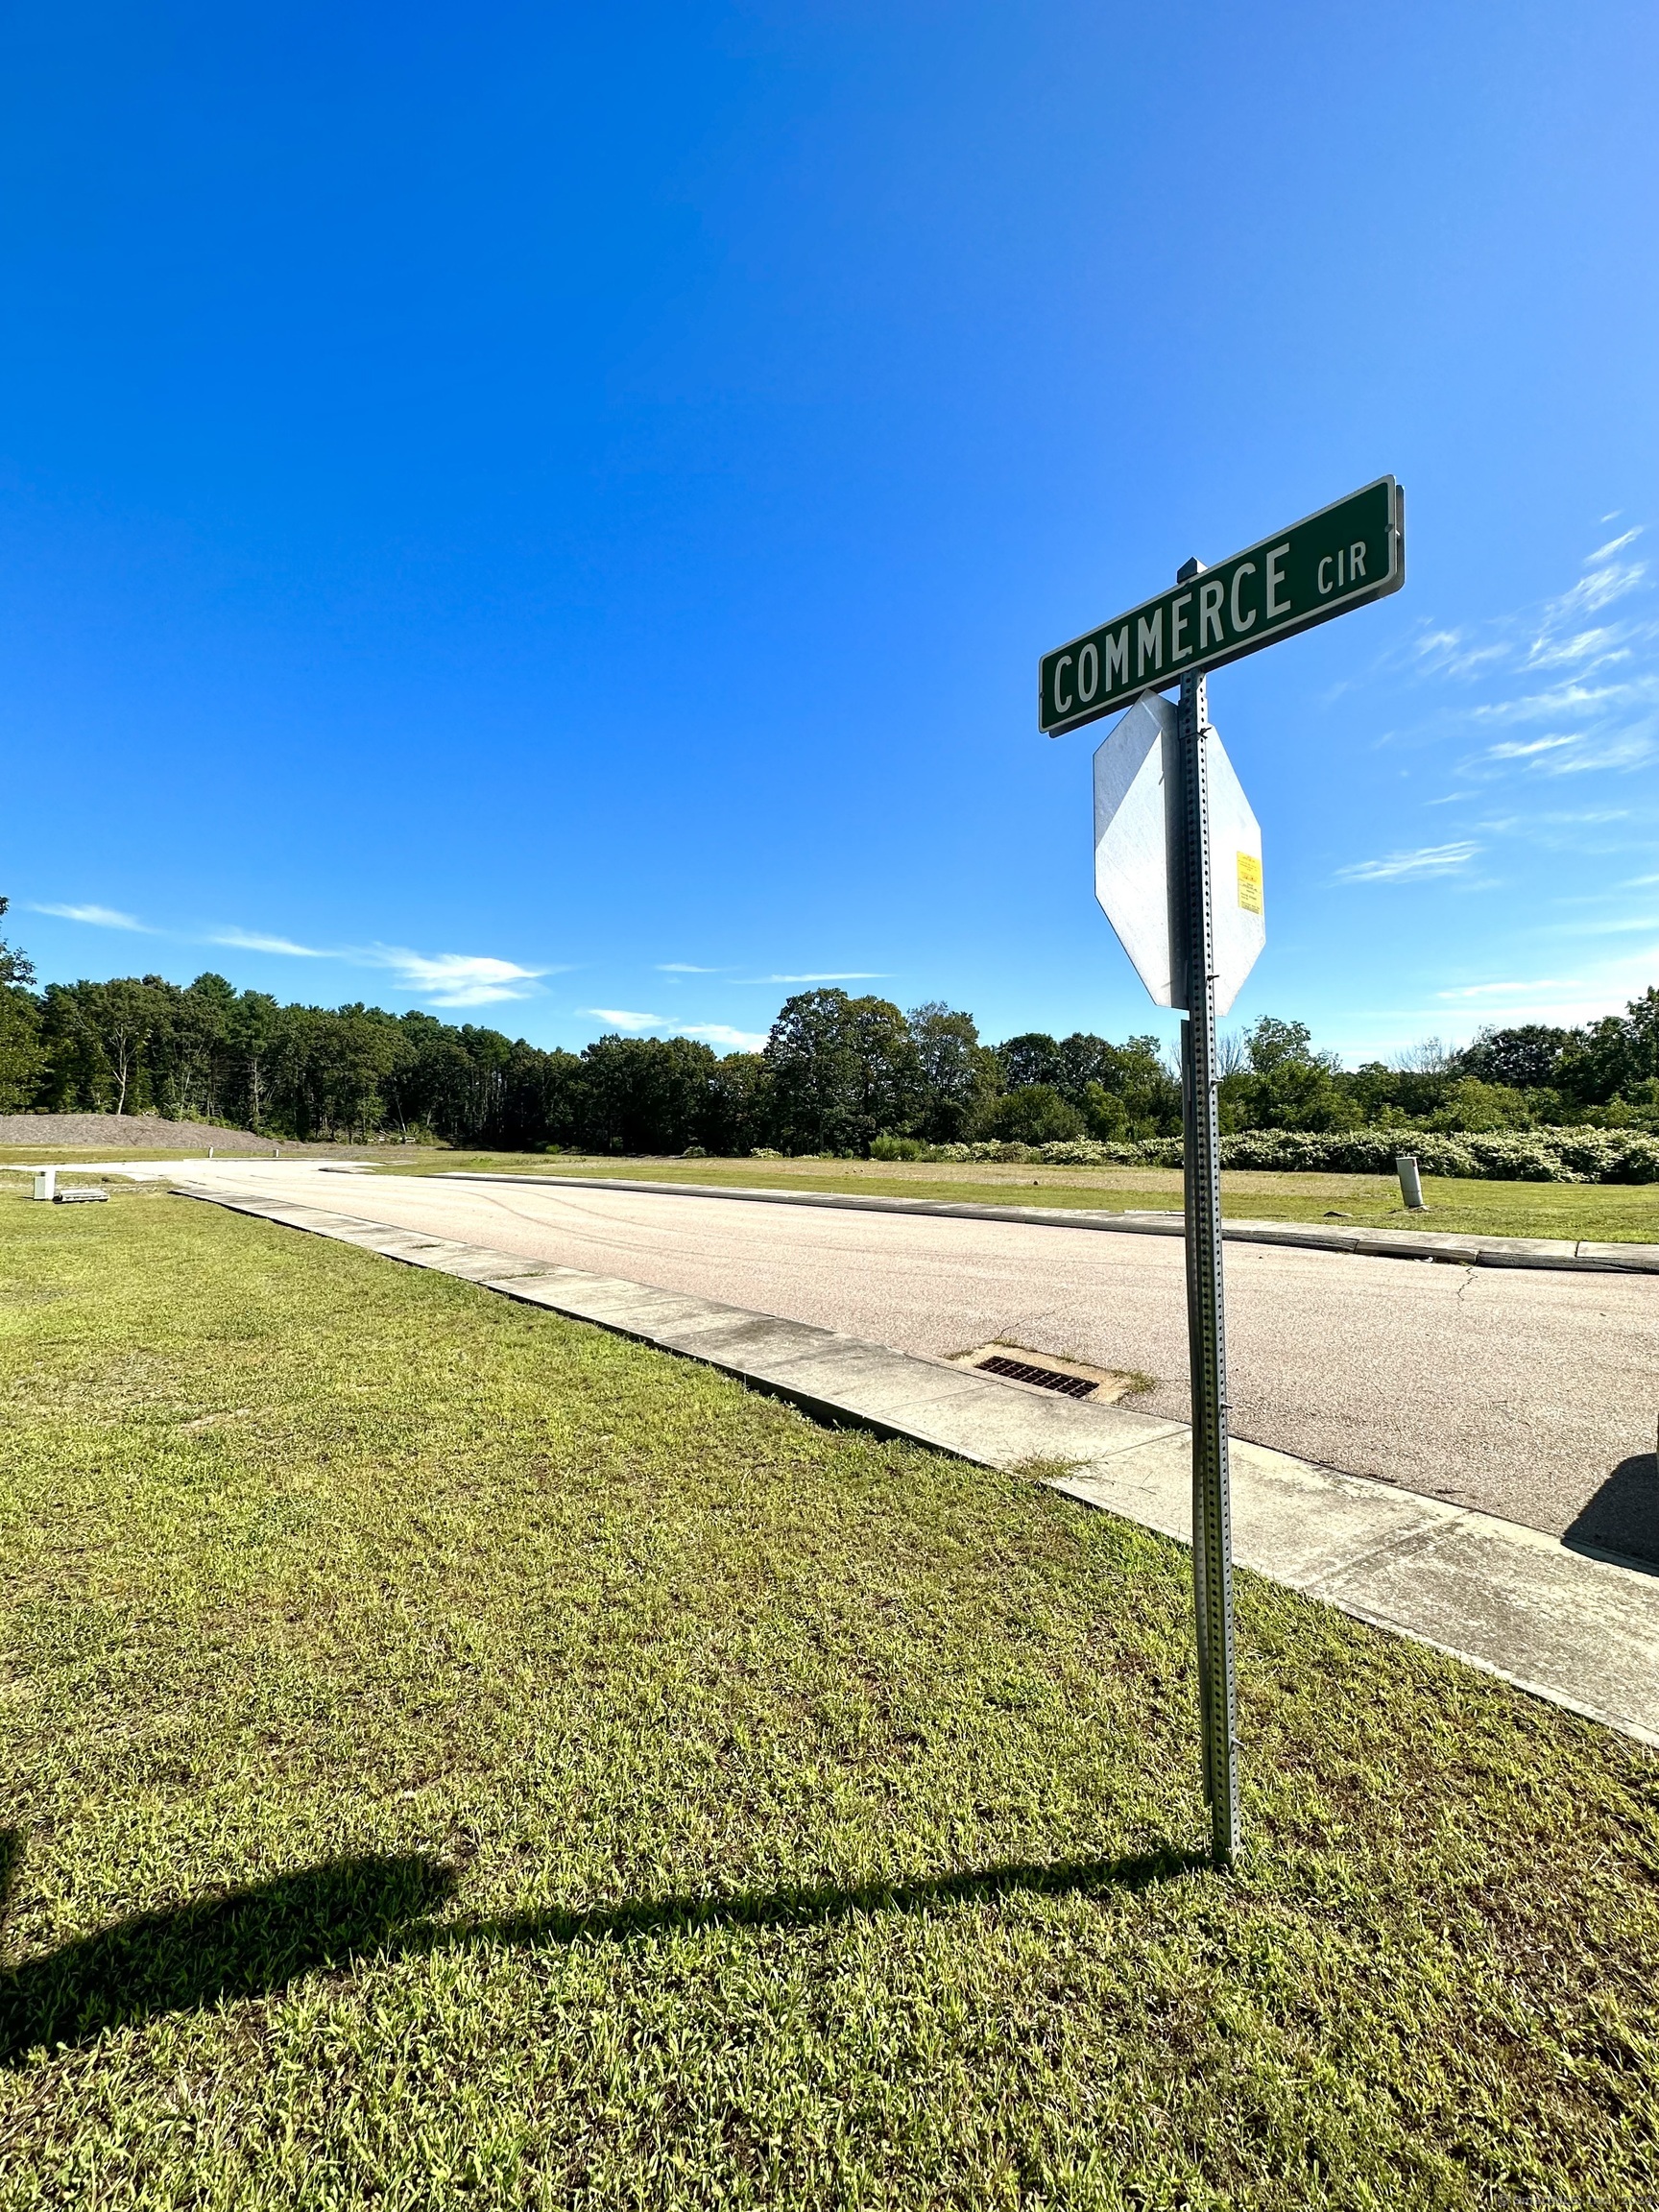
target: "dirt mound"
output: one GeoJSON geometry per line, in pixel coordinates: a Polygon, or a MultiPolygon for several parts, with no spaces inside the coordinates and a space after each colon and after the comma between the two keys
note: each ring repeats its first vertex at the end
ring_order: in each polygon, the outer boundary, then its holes
{"type": "Polygon", "coordinates": [[[110,1152],[127,1149],[271,1153],[274,1142],[246,1131],[148,1116],[134,1117],[85,1113],[0,1115],[0,1145],[75,1148],[92,1147],[110,1152]]]}

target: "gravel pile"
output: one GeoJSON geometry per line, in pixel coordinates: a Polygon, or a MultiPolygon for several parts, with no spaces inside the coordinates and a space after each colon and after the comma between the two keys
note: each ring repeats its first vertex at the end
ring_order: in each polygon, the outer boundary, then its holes
{"type": "MultiPolygon", "coordinates": [[[[151,1116],[132,1117],[91,1113],[0,1115],[0,1144],[73,1148],[92,1147],[107,1152],[128,1149],[198,1151],[271,1153],[274,1142],[246,1131],[151,1116]]],[[[303,1147],[307,1149],[331,1150],[333,1146],[303,1147]]],[[[301,1148],[284,1144],[285,1152],[301,1148]]]]}

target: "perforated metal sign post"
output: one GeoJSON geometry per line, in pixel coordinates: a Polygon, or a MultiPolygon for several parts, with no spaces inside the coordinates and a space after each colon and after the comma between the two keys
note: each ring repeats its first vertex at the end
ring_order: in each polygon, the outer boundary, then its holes
{"type": "Polygon", "coordinates": [[[1212,893],[1209,806],[1209,743],[1205,679],[1184,681],[1179,705],[1185,974],[1182,1067],[1184,1199],[1192,1433],[1192,1552],[1204,1781],[1212,1820],[1212,1853],[1216,1865],[1231,1865],[1239,1844],[1231,1569],[1230,1473],[1220,1200],[1215,986],[1215,915],[1212,893]]]}
{"type": "MultiPolygon", "coordinates": [[[[1231,1592],[1230,1492],[1218,1148],[1216,1017],[1230,1008],[1266,940],[1260,827],[1207,713],[1205,678],[1185,680],[1177,705],[1144,693],[1100,745],[1094,757],[1096,895],[1154,1001],[1187,1010],[1182,1035],[1185,1222],[1192,1429],[1192,1546],[1204,1774],[1215,1863],[1230,1864],[1238,1841],[1231,1592]]],[[[1190,562],[1182,580],[1203,574],[1190,562]]]]}
{"type": "Polygon", "coordinates": [[[1215,1864],[1231,1865],[1239,1846],[1227,1390],[1219,1172],[1217,1014],[1227,1012],[1265,942],[1261,830],[1208,717],[1205,671],[1400,589],[1405,577],[1404,493],[1389,476],[1214,569],[1188,561],[1171,590],[1041,660],[1039,724],[1051,736],[1125,707],[1131,708],[1094,755],[1096,895],[1155,1002],[1182,1008],[1184,1201],[1192,1433],[1192,1551],[1204,1779],[1215,1864]],[[1156,695],[1179,683],[1176,706],[1156,695]]]}

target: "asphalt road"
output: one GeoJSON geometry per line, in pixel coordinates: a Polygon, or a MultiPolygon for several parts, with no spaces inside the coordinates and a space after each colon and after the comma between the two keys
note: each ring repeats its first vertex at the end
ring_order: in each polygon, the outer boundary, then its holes
{"type": "MultiPolygon", "coordinates": [[[[1232,1244],[1225,1251],[1233,1431],[1343,1471],[1373,1476],[1587,1543],[1659,1560],[1659,1490],[1653,1455],[1659,1398],[1659,1279],[1466,1267],[1232,1244]]],[[[889,1215],[629,1192],[336,1174],[225,1163],[220,1169],[368,1219],[425,1230],[602,1274],[686,1291],[941,1357],[998,1338],[1156,1379],[1137,1407],[1184,1418],[1189,1412],[1182,1243],[1178,1239],[917,1215],[889,1215]]]]}

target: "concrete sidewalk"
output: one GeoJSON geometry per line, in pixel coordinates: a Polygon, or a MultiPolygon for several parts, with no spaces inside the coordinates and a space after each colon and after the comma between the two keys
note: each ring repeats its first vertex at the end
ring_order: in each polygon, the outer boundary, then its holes
{"type": "MultiPolygon", "coordinates": [[[[1346,1229],[1310,1223],[1227,1219],[1222,1228],[1227,1241],[1308,1248],[1451,1264],[1659,1275],[1659,1245],[1495,1237],[1361,1227],[1346,1229]]],[[[1040,1207],[660,1181],[655,1179],[521,1175],[490,1171],[444,1170],[433,1180],[661,1194],[878,1213],[930,1215],[1178,1238],[1185,1233],[1179,1214],[1040,1207]]],[[[361,1172],[344,1166],[324,1172],[361,1172]]]]}
{"type": "MultiPolygon", "coordinates": [[[[1238,1562],[1359,1618],[1445,1650],[1555,1703],[1659,1747],[1659,1575],[1576,1551],[1527,1527],[1245,1443],[1234,1442],[1232,1479],[1238,1562]]],[[[827,1417],[926,1444],[982,1465],[1032,1472],[1065,1494],[1186,1542],[1190,1533],[1190,1439],[1186,1424],[1063,1398],[815,1326],[373,1222],[297,1200],[179,1183],[183,1194],[450,1275],[706,1362],[827,1417]]]]}

